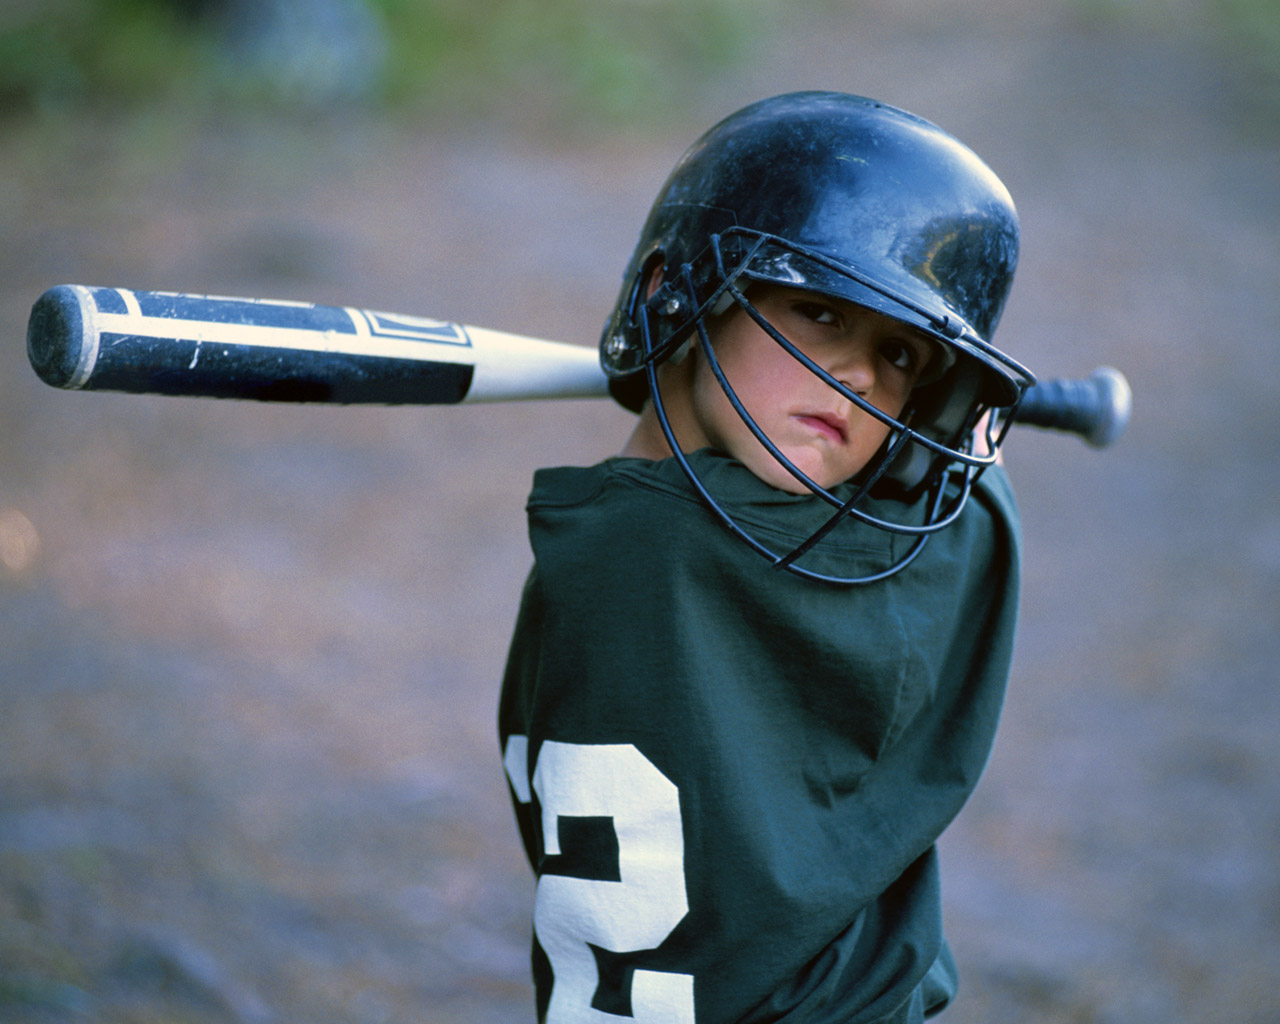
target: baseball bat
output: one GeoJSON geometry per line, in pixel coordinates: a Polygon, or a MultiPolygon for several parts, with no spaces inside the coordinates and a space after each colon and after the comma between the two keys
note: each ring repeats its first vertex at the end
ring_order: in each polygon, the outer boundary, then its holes
{"type": "MultiPolygon", "coordinates": [[[[33,306],[27,333],[28,357],[39,377],[54,387],[289,402],[427,404],[607,396],[607,382],[595,349],[428,318],[309,303],[62,285],[47,290],[33,306]]],[[[1031,386],[1015,414],[1015,422],[1075,433],[1099,448],[1115,442],[1127,424],[1132,396],[1122,373],[1104,366],[1087,378],[1047,380],[1031,386]]]]}
{"type": "Polygon", "coordinates": [[[299,402],[422,404],[602,396],[608,393],[596,350],[434,319],[307,303],[63,285],[48,289],[35,303],[28,324],[28,357],[44,382],[59,388],[299,402]]]}

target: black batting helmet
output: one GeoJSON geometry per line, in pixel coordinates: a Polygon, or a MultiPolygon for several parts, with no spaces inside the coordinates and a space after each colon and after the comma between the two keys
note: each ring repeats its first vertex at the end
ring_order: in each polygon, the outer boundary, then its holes
{"type": "MultiPolygon", "coordinates": [[[[665,426],[654,368],[691,339],[714,361],[705,327],[735,302],[775,335],[750,304],[749,287],[756,282],[782,285],[856,303],[922,330],[942,346],[945,357],[931,380],[918,386],[899,417],[889,417],[832,379],[826,383],[890,427],[889,436],[852,500],[841,500],[809,480],[761,436],[762,443],[799,479],[837,508],[832,523],[849,515],[897,533],[920,534],[920,542],[889,573],[907,563],[930,533],[955,520],[977,474],[993,461],[1012,410],[1034,377],[991,342],[1014,276],[1020,232],[1012,200],[1001,182],[973,151],[927,120],[868,98],[832,92],[801,92],[760,101],[725,119],[700,138],[681,158],[657,197],[624,276],[622,291],[602,335],[599,354],[617,400],[636,411],[651,394],[665,426]],[[873,492],[916,496],[933,491],[924,522],[898,522],[860,512],[860,498],[873,492]],[[989,411],[986,452],[974,453],[975,428],[989,411]],[[660,266],[665,283],[650,297],[646,286],[660,266]]],[[[815,575],[794,564],[800,549],[780,557],[747,537],[764,555],[802,575],[815,575]]],[[[727,518],[681,459],[693,483],[722,518],[727,518]]]]}

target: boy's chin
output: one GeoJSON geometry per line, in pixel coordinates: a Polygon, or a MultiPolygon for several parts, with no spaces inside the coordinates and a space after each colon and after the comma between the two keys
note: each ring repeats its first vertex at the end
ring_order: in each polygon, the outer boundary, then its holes
{"type": "MultiPolygon", "coordinates": [[[[778,490],[797,495],[804,495],[813,493],[810,487],[804,482],[798,479],[784,466],[770,455],[762,452],[762,457],[749,460],[743,460],[748,469],[761,480],[778,490]]],[[[807,465],[804,459],[785,453],[792,459],[796,467],[821,488],[830,489],[843,482],[848,477],[832,478],[837,476],[828,467],[807,465]]]]}

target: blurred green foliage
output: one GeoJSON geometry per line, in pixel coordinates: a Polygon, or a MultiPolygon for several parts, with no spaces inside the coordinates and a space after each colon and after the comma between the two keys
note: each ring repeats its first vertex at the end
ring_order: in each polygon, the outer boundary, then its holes
{"type": "Polygon", "coordinates": [[[1259,69],[1280,80],[1280,4],[1275,0],[1211,0],[1217,12],[1217,20],[1223,25],[1232,46],[1257,63],[1259,69]]]}
{"type": "MultiPolygon", "coordinates": [[[[785,0],[365,0],[385,43],[360,100],[402,106],[448,103],[464,109],[502,103],[506,96],[592,106],[606,111],[629,112],[663,96],[673,83],[712,73],[745,54],[765,31],[770,15],[784,8],[785,0]]],[[[268,66],[247,65],[229,44],[228,27],[216,16],[222,6],[209,0],[12,0],[0,9],[0,111],[7,113],[88,105],[119,107],[160,99],[270,103],[327,98],[280,89],[268,66]]]]}
{"type": "Polygon", "coordinates": [[[763,30],[771,7],[785,0],[433,0],[372,0],[392,29],[386,88],[392,99],[411,102],[427,94],[502,96],[514,89],[539,88],[561,99],[583,98],[606,108],[629,109],[661,96],[671,84],[719,69],[748,52],[763,30]]]}
{"type": "MultiPolygon", "coordinates": [[[[503,106],[587,111],[628,116],[678,101],[679,89],[711,80],[726,67],[763,53],[777,21],[850,0],[697,0],[336,0],[342,3],[362,2],[382,43],[378,53],[343,57],[368,72],[347,93],[316,87],[305,78],[283,79],[284,44],[278,39],[252,62],[236,50],[225,18],[226,0],[0,0],[0,116],[87,106],[126,109],[161,100],[254,106],[304,103],[314,108],[353,100],[400,109],[428,109],[467,114],[503,106]]],[[[1280,91],[1280,0],[1061,0],[1098,25],[1138,27],[1140,31],[1188,31],[1220,47],[1229,63],[1256,79],[1260,87],[1280,91]]],[[[312,25],[310,45],[340,35],[312,25]]],[[[240,0],[247,10],[264,9],[266,0],[240,0]]],[[[333,52],[319,54],[314,63],[335,63],[333,52]]]]}
{"type": "Polygon", "coordinates": [[[179,6],[156,0],[47,0],[23,3],[0,10],[0,110],[12,113],[91,101],[126,102],[144,99],[161,91],[197,85],[189,70],[203,66],[212,51],[209,40],[183,17],[179,6]]]}

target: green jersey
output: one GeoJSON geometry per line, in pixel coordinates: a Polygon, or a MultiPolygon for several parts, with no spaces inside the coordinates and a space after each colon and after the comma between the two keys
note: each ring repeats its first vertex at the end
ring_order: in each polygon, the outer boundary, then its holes
{"type": "MultiPolygon", "coordinates": [[[[943,938],[935,841],[971,792],[989,755],[1006,684],[1016,615],[1019,527],[1004,471],[987,470],[957,522],[932,537],[912,566],[882,582],[853,588],[816,583],[776,570],[721,526],[693,494],[675,462],[619,459],[593,467],[539,470],[527,507],[535,565],[527,581],[504,681],[499,718],[500,738],[521,834],[537,878],[533,963],[540,1021],[668,1024],[916,1022],[945,1005],[955,989],[954,969],[943,938]]],[[[729,458],[704,450],[690,457],[710,490],[761,539],[785,551],[810,534],[832,511],[817,498],[779,493],[729,458]]],[[[911,539],[852,524],[837,531],[809,555],[811,567],[844,575],[861,575],[899,554],[911,539]]]]}

